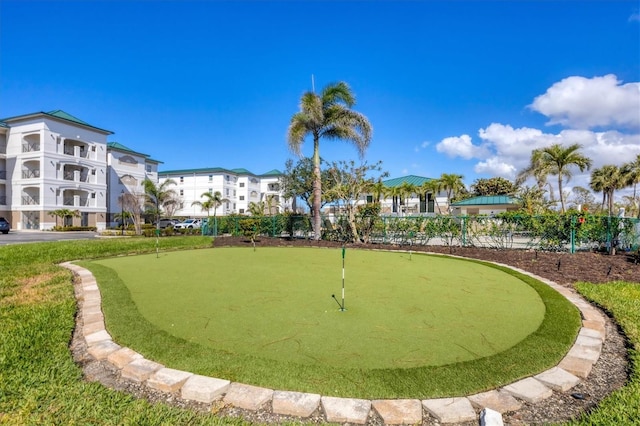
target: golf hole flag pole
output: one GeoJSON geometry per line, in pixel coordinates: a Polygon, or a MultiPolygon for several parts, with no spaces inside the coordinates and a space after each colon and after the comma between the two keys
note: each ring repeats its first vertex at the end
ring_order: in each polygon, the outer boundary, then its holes
{"type": "Polygon", "coordinates": [[[345,311],[345,259],[345,252],[346,250],[344,245],[343,244],[342,251],[342,300],[341,311],[345,311]]]}

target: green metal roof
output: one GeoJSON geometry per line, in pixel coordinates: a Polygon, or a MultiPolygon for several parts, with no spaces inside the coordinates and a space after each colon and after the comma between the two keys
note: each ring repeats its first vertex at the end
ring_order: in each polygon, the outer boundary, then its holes
{"type": "Polygon", "coordinates": [[[150,162],[161,164],[164,162],[150,158],[148,154],[141,153],[133,150],[118,142],[108,142],[107,144],[107,148],[121,151],[126,152],[145,157],[145,161],[150,162]]]}
{"type": "Polygon", "coordinates": [[[102,133],[109,134],[113,134],[113,132],[108,130],[103,129],[89,124],[81,120],[76,117],[61,110],[54,110],[49,112],[39,112],[21,115],[19,116],[11,117],[0,120],[8,122],[21,120],[39,116],[42,115],[52,117],[66,121],[72,122],[78,125],[96,130],[102,133]]]}
{"type": "Polygon", "coordinates": [[[406,182],[412,185],[419,186],[426,182],[433,180],[432,178],[423,177],[414,175],[410,175],[401,177],[385,180],[381,182],[388,187],[394,187],[399,186],[406,182]]]}
{"type": "Polygon", "coordinates": [[[5,123],[1,121],[0,122],[0,127],[8,128],[10,126],[5,123]]]}
{"type": "Polygon", "coordinates": [[[259,176],[265,177],[274,176],[279,176],[283,175],[283,173],[276,169],[274,169],[272,170],[267,172],[259,176]]]}
{"type": "Polygon", "coordinates": [[[107,148],[109,149],[113,149],[127,152],[143,156],[148,157],[148,155],[133,150],[129,148],[118,142],[108,142],[107,144],[107,148]]]}
{"type": "Polygon", "coordinates": [[[512,205],[521,203],[518,198],[510,196],[501,195],[499,196],[482,196],[474,197],[450,204],[452,206],[487,205],[512,205]]]}

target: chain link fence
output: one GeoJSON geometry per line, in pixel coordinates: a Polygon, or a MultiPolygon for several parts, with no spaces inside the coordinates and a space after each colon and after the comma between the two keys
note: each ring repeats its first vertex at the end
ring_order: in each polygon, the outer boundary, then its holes
{"type": "MultiPolygon", "coordinates": [[[[494,216],[449,216],[445,215],[431,216],[356,216],[355,225],[363,242],[370,243],[405,245],[436,245],[460,247],[483,247],[497,249],[528,249],[569,252],[584,251],[636,251],[640,246],[640,219],[582,214],[565,214],[533,215],[505,213],[494,216]]],[[[313,238],[312,224],[310,216],[284,215],[259,217],[243,216],[223,216],[205,220],[201,229],[203,235],[223,235],[244,236],[254,238],[260,236],[300,238],[307,239],[313,238]]],[[[323,216],[322,239],[348,243],[351,239],[351,225],[346,216],[323,216]]]]}

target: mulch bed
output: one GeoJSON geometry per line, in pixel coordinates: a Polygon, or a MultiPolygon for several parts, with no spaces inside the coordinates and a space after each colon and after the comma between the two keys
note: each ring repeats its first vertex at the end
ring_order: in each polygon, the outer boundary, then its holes
{"type": "MultiPolygon", "coordinates": [[[[412,246],[411,250],[454,255],[501,263],[520,268],[568,287],[579,281],[602,283],[619,280],[640,282],[640,268],[633,256],[626,254],[611,256],[595,253],[577,253],[573,254],[518,250],[500,250],[468,247],[412,246]]],[[[595,408],[602,399],[625,384],[629,377],[627,353],[627,341],[611,318],[607,318],[606,329],[607,336],[599,359],[588,378],[566,393],[554,392],[553,396],[535,404],[524,404],[520,410],[502,415],[505,424],[516,425],[547,424],[573,419],[595,408]],[[580,394],[582,398],[576,398],[574,394],[580,394]]],[[[154,403],[163,402],[186,409],[201,411],[216,412],[224,416],[241,417],[251,422],[278,424],[291,419],[271,413],[268,408],[257,412],[241,410],[218,403],[211,405],[195,403],[183,400],[178,396],[151,391],[145,387],[120,378],[118,372],[105,361],[98,361],[89,355],[82,334],[82,319],[79,315],[71,346],[75,361],[82,366],[86,380],[101,382],[106,386],[144,398],[154,403]]],[[[293,246],[339,248],[341,244],[336,242],[295,239],[261,238],[255,242],[255,247],[293,246]]],[[[238,246],[253,247],[253,242],[241,237],[216,237],[213,247],[238,246]]],[[[348,245],[348,247],[390,250],[408,250],[409,247],[375,244],[348,245]]],[[[323,414],[319,410],[310,418],[303,423],[318,424],[323,422],[323,414]]],[[[368,419],[367,426],[379,426],[383,421],[375,414],[368,419]]],[[[423,417],[426,424],[440,424],[425,411],[423,417]]],[[[464,425],[477,425],[476,421],[464,425]]]]}

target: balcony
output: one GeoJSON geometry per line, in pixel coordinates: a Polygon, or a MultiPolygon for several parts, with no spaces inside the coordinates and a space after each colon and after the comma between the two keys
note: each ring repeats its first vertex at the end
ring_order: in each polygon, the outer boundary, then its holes
{"type": "Polygon", "coordinates": [[[26,196],[22,196],[22,205],[38,205],[40,204],[40,200],[39,197],[26,196]]]}
{"type": "Polygon", "coordinates": [[[95,207],[95,200],[86,197],[76,196],[71,197],[65,197],[63,200],[63,206],[84,207],[95,207]]]}
{"type": "Polygon", "coordinates": [[[63,178],[65,180],[79,182],[89,182],[88,175],[89,174],[84,173],[84,174],[79,170],[71,170],[69,171],[64,171],[63,178]]]}
{"type": "Polygon", "coordinates": [[[89,150],[88,150],[86,145],[65,145],[63,149],[63,154],[68,155],[75,157],[84,158],[89,158],[89,150]]]}
{"type": "Polygon", "coordinates": [[[0,196],[0,205],[6,205],[7,203],[7,197],[5,196],[0,196]]]}
{"type": "Polygon", "coordinates": [[[0,170],[0,180],[6,180],[7,173],[6,170],[0,170]]]}
{"type": "Polygon", "coordinates": [[[40,178],[40,170],[38,169],[30,170],[26,169],[28,170],[22,170],[22,178],[25,179],[29,179],[40,178]]]}
{"type": "Polygon", "coordinates": [[[40,151],[40,143],[30,142],[23,142],[22,145],[22,151],[23,153],[40,151]]]}
{"type": "Polygon", "coordinates": [[[0,154],[6,154],[6,151],[7,147],[6,143],[0,143],[0,154]]]}

